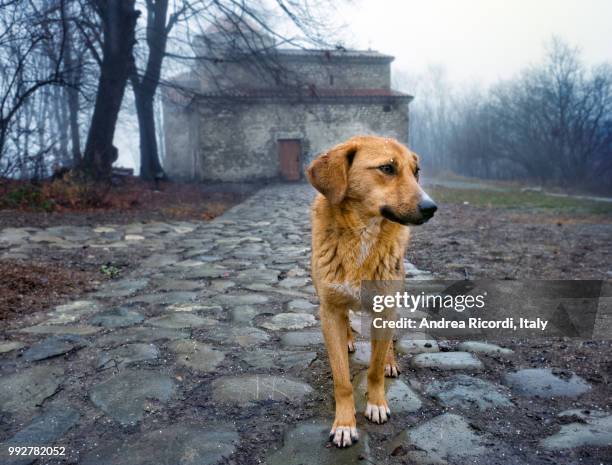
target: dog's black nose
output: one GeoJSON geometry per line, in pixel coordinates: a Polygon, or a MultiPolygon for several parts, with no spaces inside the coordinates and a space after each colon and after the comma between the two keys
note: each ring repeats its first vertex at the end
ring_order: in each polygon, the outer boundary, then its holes
{"type": "Polygon", "coordinates": [[[429,198],[421,200],[418,205],[419,212],[421,213],[423,217],[428,218],[432,218],[437,209],[436,203],[429,198]]]}

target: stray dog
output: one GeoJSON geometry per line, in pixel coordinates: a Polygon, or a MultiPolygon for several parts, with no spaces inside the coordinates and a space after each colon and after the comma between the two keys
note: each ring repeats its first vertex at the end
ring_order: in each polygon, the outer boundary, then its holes
{"type": "MultiPolygon", "coordinates": [[[[361,281],[404,280],[404,255],[409,233],[405,225],[420,225],[431,219],[438,207],[419,185],[419,159],[416,155],[394,139],[371,136],[359,136],[350,139],[316,158],[307,169],[308,180],[319,192],[312,206],[312,277],[320,302],[320,319],[333,375],[336,414],[329,437],[337,447],[347,447],[358,439],[353,392],[350,377],[348,351],[354,351],[354,343],[348,315],[348,307],[358,305],[361,281]]],[[[397,377],[399,372],[395,359],[392,340],[373,340],[368,375],[366,418],[376,423],[385,423],[390,415],[384,389],[384,376],[397,377]]]]}

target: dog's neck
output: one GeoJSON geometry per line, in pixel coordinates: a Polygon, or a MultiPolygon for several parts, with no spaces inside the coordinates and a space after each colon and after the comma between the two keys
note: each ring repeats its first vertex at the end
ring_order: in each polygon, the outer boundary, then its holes
{"type": "Polygon", "coordinates": [[[369,242],[375,240],[380,236],[384,234],[389,235],[397,234],[404,226],[392,222],[380,216],[374,216],[363,213],[358,209],[345,204],[335,205],[328,204],[331,211],[330,217],[336,230],[346,236],[352,236],[357,240],[361,241],[366,240],[369,242]]]}

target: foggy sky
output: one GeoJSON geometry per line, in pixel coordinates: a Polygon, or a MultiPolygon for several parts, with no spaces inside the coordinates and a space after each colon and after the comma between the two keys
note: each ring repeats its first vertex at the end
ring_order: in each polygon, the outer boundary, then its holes
{"type": "Polygon", "coordinates": [[[343,34],[348,45],[366,49],[370,48],[396,56],[393,67],[410,73],[422,70],[429,64],[441,64],[446,68],[449,78],[456,82],[475,81],[488,84],[500,78],[509,78],[527,64],[539,61],[543,53],[543,43],[554,34],[581,48],[585,62],[594,63],[612,60],[612,0],[381,0],[353,0],[351,4],[339,6],[340,20],[348,25],[343,34]]]}

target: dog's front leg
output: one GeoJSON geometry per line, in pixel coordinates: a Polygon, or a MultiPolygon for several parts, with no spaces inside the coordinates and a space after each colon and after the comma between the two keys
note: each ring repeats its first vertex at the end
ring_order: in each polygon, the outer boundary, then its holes
{"type": "Polygon", "coordinates": [[[385,388],[384,384],[385,370],[385,363],[392,341],[388,338],[376,339],[372,334],[371,345],[371,357],[368,372],[367,405],[365,415],[371,421],[377,423],[385,423],[391,414],[385,396],[385,388]]]}
{"type": "Polygon", "coordinates": [[[331,439],[337,447],[346,447],[357,441],[358,437],[356,425],[353,391],[350,379],[349,363],[347,349],[347,324],[348,320],[346,315],[349,310],[345,307],[333,305],[322,302],[320,312],[322,329],[333,375],[335,404],[336,411],[335,418],[330,434],[331,439]]]}

